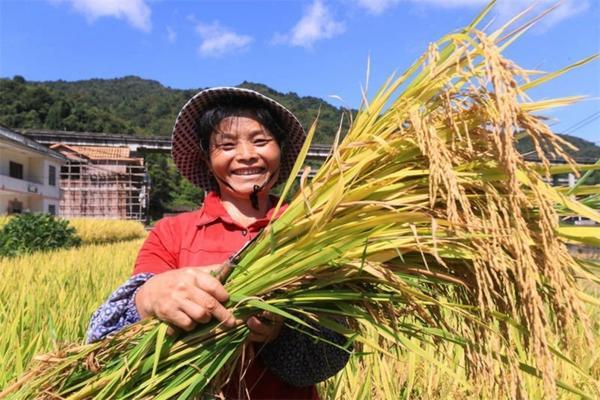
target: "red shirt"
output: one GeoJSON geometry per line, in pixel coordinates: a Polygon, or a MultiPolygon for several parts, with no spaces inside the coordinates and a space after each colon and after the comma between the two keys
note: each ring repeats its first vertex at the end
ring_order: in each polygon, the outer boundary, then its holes
{"type": "MultiPolygon", "coordinates": [[[[136,261],[133,275],[147,272],[158,274],[173,269],[185,267],[201,267],[225,262],[265,227],[273,216],[274,209],[270,209],[265,218],[256,221],[248,227],[241,226],[230,217],[215,193],[210,192],[206,195],[203,206],[199,210],[165,218],[158,222],[141,248],[136,261]]],[[[250,366],[245,376],[246,385],[250,390],[250,399],[318,399],[315,386],[297,387],[290,385],[273,375],[262,363],[259,356],[250,366]]],[[[234,398],[238,391],[235,377],[224,389],[228,398],[234,398]]],[[[277,217],[285,210],[283,206],[278,213],[277,217]]]]}

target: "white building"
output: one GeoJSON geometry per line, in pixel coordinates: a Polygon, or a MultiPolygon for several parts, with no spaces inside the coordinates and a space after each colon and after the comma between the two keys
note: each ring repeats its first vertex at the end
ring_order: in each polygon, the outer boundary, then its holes
{"type": "Polygon", "coordinates": [[[61,166],[67,162],[66,157],[56,151],[50,149],[20,134],[0,126],[0,215],[5,214],[27,212],[44,212],[56,215],[59,211],[60,191],[59,179],[61,166]]]}

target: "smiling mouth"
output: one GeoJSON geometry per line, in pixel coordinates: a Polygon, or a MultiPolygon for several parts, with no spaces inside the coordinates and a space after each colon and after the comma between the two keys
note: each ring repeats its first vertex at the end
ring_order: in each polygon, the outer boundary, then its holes
{"type": "Polygon", "coordinates": [[[231,174],[244,176],[251,175],[257,175],[262,174],[267,170],[264,168],[246,168],[242,169],[237,169],[231,172],[233,173],[231,174]]]}

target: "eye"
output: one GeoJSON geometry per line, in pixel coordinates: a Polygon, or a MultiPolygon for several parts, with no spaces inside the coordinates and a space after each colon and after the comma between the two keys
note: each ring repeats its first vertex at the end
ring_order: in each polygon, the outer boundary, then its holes
{"type": "Polygon", "coordinates": [[[219,146],[222,150],[231,150],[235,149],[236,144],[233,142],[222,142],[224,143],[220,143],[219,146]]]}
{"type": "Polygon", "coordinates": [[[270,139],[264,138],[258,138],[254,140],[254,145],[259,146],[263,146],[269,143],[270,141],[270,139]]]}

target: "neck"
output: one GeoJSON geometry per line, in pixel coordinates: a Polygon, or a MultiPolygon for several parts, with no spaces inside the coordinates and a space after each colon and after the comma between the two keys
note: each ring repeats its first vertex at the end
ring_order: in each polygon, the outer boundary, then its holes
{"type": "Polygon", "coordinates": [[[258,209],[254,208],[249,197],[247,198],[238,197],[229,193],[221,193],[221,200],[224,207],[234,221],[244,226],[250,225],[258,219],[264,218],[271,207],[270,199],[266,191],[261,191],[258,195],[258,209]]]}

